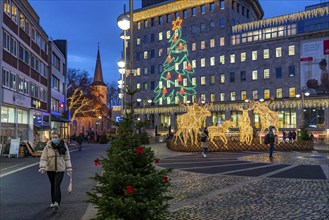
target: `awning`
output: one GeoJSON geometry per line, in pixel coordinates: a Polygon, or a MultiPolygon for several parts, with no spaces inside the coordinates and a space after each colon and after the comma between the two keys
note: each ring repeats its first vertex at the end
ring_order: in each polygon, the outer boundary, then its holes
{"type": "Polygon", "coordinates": [[[51,130],[51,127],[48,125],[38,125],[34,124],[35,131],[36,130],[40,130],[38,131],[45,130],[51,130]]]}
{"type": "Polygon", "coordinates": [[[61,116],[51,114],[51,121],[60,122],[71,122],[69,120],[61,116]]]}

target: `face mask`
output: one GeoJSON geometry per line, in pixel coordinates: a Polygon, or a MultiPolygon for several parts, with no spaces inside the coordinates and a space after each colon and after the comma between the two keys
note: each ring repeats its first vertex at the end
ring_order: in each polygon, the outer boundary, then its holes
{"type": "Polygon", "coordinates": [[[58,143],[58,138],[53,138],[52,141],[55,145],[56,144],[58,143]]]}

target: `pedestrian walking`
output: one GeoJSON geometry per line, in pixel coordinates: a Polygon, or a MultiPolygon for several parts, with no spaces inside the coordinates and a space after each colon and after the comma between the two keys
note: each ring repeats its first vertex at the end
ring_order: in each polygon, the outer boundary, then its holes
{"type": "Polygon", "coordinates": [[[77,140],[79,152],[80,151],[82,150],[82,144],[84,140],[84,136],[83,133],[80,133],[78,137],[77,135],[76,141],[77,140]]]}
{"type": "Polygon", "coordinates": [[[202,151],[202,155],[205,157],[207,157],[208,149],[208,132],[207,128],[203,128],[202,130],[201,128],[200,135],[200,139],[202,151]]]}
{"type": "Polygon", "coordinates": [[[274,132],[275,130],[276,129],[272,126],[269,127],[269,132],[267,133],[265,138],[266,140],[264,142],[270,145],[269,157],[272,158],[273,158],[273,153],[275,145],[275,140],[277,136],[274,132]]]}
{"type": "Polygon", "coordinates": [[[47,143],[43,151],[40,159],[39,172],[42,174],[47,173],[51,186],[51,202],[50,207],[55,209],[56,212],[59,208],[61,201],[61,191],[60,187],[63,179],[65,170],[67,171],[68,175],[72,175],[72,168],[69,151],[67,146],[64,141],[60,137],[60,133],[52,133],[52,140],[47,143]]]}

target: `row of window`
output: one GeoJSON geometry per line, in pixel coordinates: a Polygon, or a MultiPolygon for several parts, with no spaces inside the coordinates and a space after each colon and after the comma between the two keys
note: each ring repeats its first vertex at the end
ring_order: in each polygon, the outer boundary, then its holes
{"type": "MultiPolygon", "coordinates": [[[[142,56],[144,60],[151,58],[155,58],[155,49],[153,49],[149,51],[140,52],[136,52],[136,61],[140,61],[142,56]]],[[[275,58],[279,58],[283,56],[283,48],[281,47],[276,47],[274,51],[273,50],[275,58]]],[[[287,52],[288,56],[293,56],[296,54],[295,51],[295,45],[290,45],[288,46],[288,50],[287,52]]],[[[263,59],[265,60],[271,58],[270,51],[270,49],[263,49],[263,59]]],[[[242,63],[247,61],[247,52],[241,52],[240,55],[240,62],[242,63]]],[[[251,51],[251,60],[253,61],[257,61],[258,59],[258,51],[251,51]]],[[[236,54],[234,53],[235,54],[230,54],[230,63],[232,64],[236,63],[236,54]]],[[[200,66],[205,68],[206,64],[206,58],[201,58],[200,61],[200,66]]],[[[210,57],[209,62],[209,66],[214,66],[215,64],[215,57],[210,57]]],[[[200,50],[202,50],[206,48],[206,41],[201,41],[200,46],[200,50]]],[[[225,64],[225,55],[221,55],[219,60],[220,64],[225,64]]],[[[158,57],[161,57],[163,54],[163,48],[159,48],[158,51],[158,57]]],[[[196,43],[192,43],[191,46],[191,51],[196,51],[196,43]]],[[[210,48],[214,47],[215,41],[216,40],[212,39],[210,41],[210,48]]],[[[224,42],[224,37],[220,37],[220,46],[223,46],[225,41],[224,42]]],[[[196,69],[196,60],[192,60],[192,67],[196,69]]],[[[169,46],[168,48],[167,46],[166,55],[169,55],[170,51],[170,50],[169,46]]],[[[187,63],[183,64],[184,66],[188,65],[186,60],[185,62],[187,63]]]]}
{"type": "Polygon", "coordinates": [[[47,101],[47,90],[46,90],[42,87],[40,87],[34,83],[28,81],[24,78],[18,76],[14,73],[4,68],[2,70],[2,77],[3,87],[7,88],[14,91],[18,91],[20,93],[33,97],[42,101],[47,101]]]}
{"type": "Polygon", "coordinates": [[[41,37],[41,36],[31,24],[29,21],[22,12],[19,12],[16,5],[10,0],[4,0],[4,11],[17,25],[18,23],[18,14],[19,16],[19,26],[26,34],[30,36],[33,41],[46,53],[48,53],[48,48],[47,41],[41,37]]]}
{"type": "MultiPolygon", "coordinates": [[[[274,96],[271,95],[270,89],[264,89],[262,94],[259,94],[259,90],[253,90],[252,89],[251,94],[247,94],[247,91],[241,91],[239,97],[236,97],[238,93],[234,91],[227,93],[223,92],[219,93],[219,98],[217,101],[216,96],[214,93],[210,93],[208,99],[205,93],[200,94],[198,98],[196,95],[191,96],[190,101],[185,95],[181,101],[180,96],[175,96],[173,101],[169,96],[164,101],[161,97],[159,100],[159,105],[169,104],[173,104],[173,102],[177,104],[180,102],[186,103],[189,101],[193,102],[197,102],[199,100],[207,102],[214,102],[221,101],[219,102],[230,101],[234,101],[251,99],[256,100],[262,99],[267,100],[265,99],[270,99],[274,96]]],[[[275,98],[283,98],[283,88],[277,88],[275,91],[275,98]]],[[[289,89],[289,97],[296,97],[296,87],[292,87],[287,89],[289,89]]]]}
{"type": "Polygon", "coordinates": [[[267,40],[281,37],[285,37],[298,34],[297,33],[297,26],[296,24],[293,24],[289,25],[284,25],[276,27],[267,28],[253,31],[231,35],[231,45],[236,45],[245,43],[250,42],[254,42],[262,40],[267,40]]]}
{"type": "Polygon", "coordinates": [[[15,117],[15,108],[8,107],[2,106],[1,109],[1,122],[4,123],[14,123],[17,121],[18,124],[28,124],[28,111],[20,109],[17,109],[17,117],[15,117]]]}
{"type": "MultiPolygon", "coordinates": [[[[197,15],[197,8],[195,7],[191,7],[193,8],[183,10],[183,11],[174,13],[174,17],[175,19],[179,17],[186,19],[190,14],[192,17],[197,15]]],[[[140,30],[142,26],[142,22],[143,23],[143,27],[146,28],[155,26],[156,22],[156,18],[151,18],[150,20],[146,20],[137,22],[137,29],[140,30]]],[[[161,25],[165,22],[169,24],[172,20],[171,14],[168,14],[164,16],[158,16],[158,24],[161,25]]],[[[205,14],[206,12],[206,5],[201,5],[199,8],[200,15],[201,14],[205,14]]],[[[214,12],[215,10],[215,3],[210,3],[208,9],[209,7],[209,12],[214,12]]],[[[224,0],[220,0],[219,7],[220,11],[224,9],[224,0]]]]}

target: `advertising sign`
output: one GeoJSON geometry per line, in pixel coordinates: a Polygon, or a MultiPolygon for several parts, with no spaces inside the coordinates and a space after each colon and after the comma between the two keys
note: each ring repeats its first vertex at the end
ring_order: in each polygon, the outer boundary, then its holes
{"type": "Polygon", "coordinates": [[[19,155],[20,139],[20,138],[16,139],[11,139],[10,148],[8,157],[10,157],[12,155],[17,155],[17,159],[19,155]]]}
{"type": "Polygon", "coordinates": [[[314,95],[329,94],[329,72],[328,68],[329,58],[329,39],[317,39],[310,41],[309,40],[301,42],[301,55],[300,59],[301,79],[301,89],[305,90],[306,89],[312,94],[310,95],[314,95]]]}

